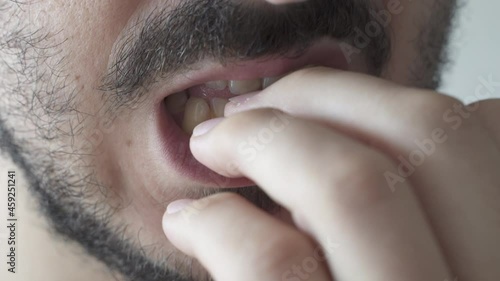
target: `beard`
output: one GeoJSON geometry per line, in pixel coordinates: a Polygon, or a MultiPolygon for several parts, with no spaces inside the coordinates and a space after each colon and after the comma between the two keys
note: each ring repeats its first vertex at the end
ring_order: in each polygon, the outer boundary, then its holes
{"type": "MultiPolygon", "coordinates": [[[[166,266],[171,261],[165,256],[156,257],[125,235],[126,223],[121,227],[113,226],[115,209],[107,204],[106,197],[112,196],[83,157],[87,153],[70,144],[82,134],[78,131],[68,130],[78,117],[76,100],[80,92],[65,80],[64,70],[56,64],[47,71],[47,61],[56,56],[55,47],[39,49],[48,36],[43,29],[34,30],[28,26],[21,28],[6,23],[10,32],[1,38],[1,56],[8,58],[1,69],[5,78],[0,87],[2,97],[15,97],[16,103],[2,101],[0,115],[0,148],[23,171],[32,192],[38,200],[39,206],[58,234],[81,245],[87,252],[130,280],[161,280],[184,281],[195,280],[194,276],[182,275],[166,266]],[[24,122],[31,125],[25,131],[17,125],[24,122]]],[[[371,6],[367,1],[315,0],[283,7],[276,7],[263,4],[242,5],[230,0],[189,0],[170,10],[158,8],[135,25],[136,30],[126,33],[115,47],[115,54],[100,89],[108,111],[115,116],[123,114],[124,110],[132,108],[145,99],[149,86],[153,85],[158,77],[167,78],[179,72],[188,70],[191,65],[208,58],[223,63],[249,60],[265,56],[274,57],[289,55],[299,55],[316,40],[327,37],[353,44],[355,27],[363,30],[373,19],[370,12],[371,6]]],[[[434,89],[439,85],[441,68],[447,63],[446,46],[455,7],[455,1],[436,1],[431,10],[430,21],[421,26],[421,33],[414,45],[420,52],[411,68],[413,75],[410,83],[415,86],[434,89]]],[[[380,76],[390,55],[390,38],[387,31],[375,37],[363,51],[370,73],[380,76]]],[[[257,187],[246,187],[234,191],[268,212],[275,212],[279,207],[257,187]]],[[[0,9],[17,9],[7,0],[0,9]]],[[[10,22],[14,20],[0,17],[0,21],[10,22]]],[[[210,190],[205,196],[222,190],[210,190]]]]}

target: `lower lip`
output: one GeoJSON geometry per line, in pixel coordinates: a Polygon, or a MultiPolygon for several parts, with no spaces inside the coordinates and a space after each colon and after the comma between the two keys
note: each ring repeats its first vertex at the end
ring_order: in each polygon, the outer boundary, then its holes
{"type": "Polygon", "coordinates": [[[167,111],[163,103],[160,103],[158,108],[159,114],[158,126],[159,126],[160,141],[162,149],[162,154],[166,155],[168,163],[183,176],[201,183],[215,188],[234,187],[241,187],[254,185],[253,182],[245,178],[237,178],[233,179],[224,177],[212,171],[197,161],[192,154],[189,147],[189,137],[176,123],[171,115],[167,111]]]}

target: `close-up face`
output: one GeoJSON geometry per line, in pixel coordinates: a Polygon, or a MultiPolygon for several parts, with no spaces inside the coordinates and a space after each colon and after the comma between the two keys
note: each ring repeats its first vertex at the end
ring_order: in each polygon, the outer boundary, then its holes
{"type": "MultiPolygon", "coordinates": [[[[435,89],[439,86],[441,69],[447,61],[446,46],[455,8],[455,0],[370,0],[316,0],[276,6],[260,0],[106,0],[92,1],[57,0],[19,1],[0,0],[0,74],[0,128],[5,150],[24,171],[44,213],[59,233],[78,242],[91,254],[130,280],[209,280],[209,276],[197,261],[176,250],[164,236],[160,222],[166,207],[172,201],[183,198],[201,198],[227,188],[241,195],[262,209],[286,222],[291,222],[289,214],[246,178],[228,178],[217,174],[195,160],[189,149],[189,139],[194,127],[204,121],[224,115],[224,107],[230,98],[266,89],[285,75],[307,67],[320,66],[376,76],[410,87],[435,89]]],[[[241,146],[240,153],[253,154],[261,148],[250,140],[241,146]]]]}

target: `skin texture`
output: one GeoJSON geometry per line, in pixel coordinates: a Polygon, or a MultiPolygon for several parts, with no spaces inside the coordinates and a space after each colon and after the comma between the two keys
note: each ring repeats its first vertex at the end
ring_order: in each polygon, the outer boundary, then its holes
{"type": "MultiPolygon", "coordinates": [[[[113,276],[103,274],[99,279],[148,280],[209,280],[209,273],[217,280],[275,280],[311,277],[315,280],[423,280],[498,280],[498,226],[499,179],[494,167],[498,167],[498,101],[483,102],[451,122],[443,121],[443,114],[461,103],[432,91],[439,83],[439,71],[446,57],[443,51],[454,1],[401,1],[403,9],[392,17],[386,33],[354,58],[347,73],[318,67],[295,72],[247,102],[236,101],[225,109],[227,117],[212,132],[191,139],[191,150],[201,163],[227,177],[248,177],[285,209],[273,217],[268,214],[276,206],[261,190],[251,187],[238,193],[211,195],[219,190],[181,174],[158,154],[153,117],[155,105],[181,70],[194,62],[201,67],[226,59],[230,62],[285,52],[291,43],[285,35],[297,34],[275,31],[276,41],[244,41],[246,46],[254,42],[264,50],[261,54],[229,40],[197,49],[203,41],[169,46],[176,30],[181,39],[194,27],[153,29],[138,41],[136,26],[154,27],[146,19],[168,17],[175,7],[197,3],[198,11],[205,11],[199,1],[136,1],[129,0],[72,1],[41,0],[18,3],[0,0],[1,22],[7,32],[2,37],[0,136],[3,149],[24,172],[31,191],[56,233],[79,243],[87,253],[107,265],[113,276]],[[408,156],[415,148],[414,139],[428,139],[437,127],[446,131],[447,139],[410,177],[390,186],[385,175],[388,170],[398,175],[399,155],[408,156]],[[277,115],[287,121],[286,127],[249,162],[236,148],[247,137],[257,135],[277,115]],[[141,56],[148,47],[165,45],[175,48],[186,46],[186,56],[156,56],[150,61],[141,56]],[[169,204],[178,199],[204,198],[202,203],[190,203],[198,212],[187,221],[182,212],[162,218],[168,205],[171,212],[191,201],[169,204]],[[318,259],[314,271],[299,271],[293,265],[301,265],[321,245],[328,258],[318,259]],[[236,163],[236,169],[228,172],[221,163],[236,163]],[[139,72],[127,77],[120,69],[134,69],[139,72]],[[216,58],[211,61],[202,56],[205,52],[216,58]],[[390,56],[383,56],[384,45],[390,56]],[[352,73],[365,72],[372,76],[352,73]]],[[[273,11],[271,6],[245,6],[240,10],[231,8],[233,2],[265,5],[263,1],[213,1],[205,3],[251,19],[260,11],[273,11]]],[[[274,15],[262,18],[255,29],[234,30],[258,35],[274,15]]],[[[201,14],[192,13],[197,29],[207,27],[201,14]]],[[[233,31],[235,25],[221,25],[210,35],[221,39],[223,27],[233,31]]],[[[300,30],[313,32],[316,23],[303,20],[300,30]]],[[[369,7],[386,8],[390,1],[369,1],[369,7]]],[[[90,268],[82,267],[79,275],[98,279],[90,268]]],[[[40,280],[55,280],[47,270],[40,280]]],[[[352,14],[362,27],[366,18],[352,14]]],[[[176,23],[171,16],[163,25],[176,23]]],[[[299,20],[303,14],[296,13],[294,19],[299,20]]]]}
{"type": "Polygon", "coordinates": [[[190,203],[185,201],[175,206],[177,213],[165,214],[164,225],[167,235],[181,250],[201,260],[218,280],[231,280],[239,276],[246,276],[247,280],[271,280],[309,276],[315,280],[332,280],[329,271],[336,280],[441,280],[470,279],[495,280],[500,276],[495,264],[500,259],[495,244],[500,230],[494,222],[498,220],[499,179],[495,171],[500,163],[498,124],[492,127],[490,122],[499,116],[499,100],[485,101],[463,109],[472,114],[459,125],[442,119],[442,114],[460,102],[433,92],[405,88],[373,78],[319,68],[312,68],[295,73],[255,96],[244,97],[225,107],[227,119],[200,126],[201,135],[192,138],[191,147],[198,160],[220,173],[230,176],[246,176],[254,180],[276,200],[292,212],[297,228],[287,228],[274,221],[264,220],[256,209],[232,195],[217,195],[190,203]],[[254,266],[264,270],[249,272],[232,258],[240,251],[237,243],[221,244],[217,241],[233,241],[246,232],[251,233],[265,232],[267,239],[249,238],[254,244],[282,239],[269,249],[265,246],[250,252],[248,260],[255,261],[254,266]],[[414,140],[426,140],[428,150],[432,134],[440,135],[433,150],[409,177],[392,181],[391,175],[398,175],[399,156],[408,157],[418,149],[414,140]],[[265,150],[250,157],[238,152],[238,144],[271,128],[273,142],[266,143],[265,150]],[[410,111],[410,116],[425,110],[429,116],[415,123],[414,119],[389,117],[401,110],[410,111]],[[239,225],[234,216],[263,221],[257,226],[239,225]],[[310,244],[310,236],[325,250],[327,259],[314,255],[315,246],[310,244]],[[280,166],[271,176],[263,167],[265,162],[280,166]],[[306,98],[299,89],[316,82],[306,98]],[[206,255],[219,247],[227,249],[216,257],[206,255]],[[315,95],[329,96],[320,103],[313,102],[315,95]],[[272,129],[277,118],[284,121],[280,129],[272,129]],[[383,107],[372,103],[373,99],[385,101],[383,107]],[[452,165],[466,159],[468,166],[452,165]],[[236,124],[246,119],[249,125],[242,127],[236,124]],[[228,170],[226,162],[232,162],[236,169],[228,170]],[[293,163],[309,163],[306,169],[293,163]],[[293,98],[283,102],[283,94],[293,98]],[[297,147],[308,147],[312,149],[301,150],[297,147]],[[192,208],[199,211],[193,215],[192,208]]]}

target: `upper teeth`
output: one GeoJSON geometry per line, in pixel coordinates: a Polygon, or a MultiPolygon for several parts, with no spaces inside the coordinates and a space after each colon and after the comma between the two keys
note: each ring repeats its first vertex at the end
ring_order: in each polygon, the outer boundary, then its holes
{"type": "MultiPolygon", "coordinates": [[[[189,96],[188,90],[169,95],[165,100],[167,111],[173,115],[176,121],[186,133],[191,134],[194,128],[199,124],[211,118],[224,117],[224,109],[229,100],[218,97],[203,97],[189,96]]],[[[228,88],[231,93],[237,95],[245,94],[267,88],[272,84],[280,79],[280,77],[266,77],[268,78],[249,80],[213,81],[205,83],[205,86],[209,88],[222,91],[228,88]]]]}
{"type": "Polygon", "coordinates": [[[235,95],[240,95],[264,89],[268,87],[280,79],[282,77],[266,77],[266,78],[250,80],[235,80],[227,81],[223,80],[207,82],[205,85],[209,88],[219,90],[225,90],[228,86],[230,92],[235,95]]]}

